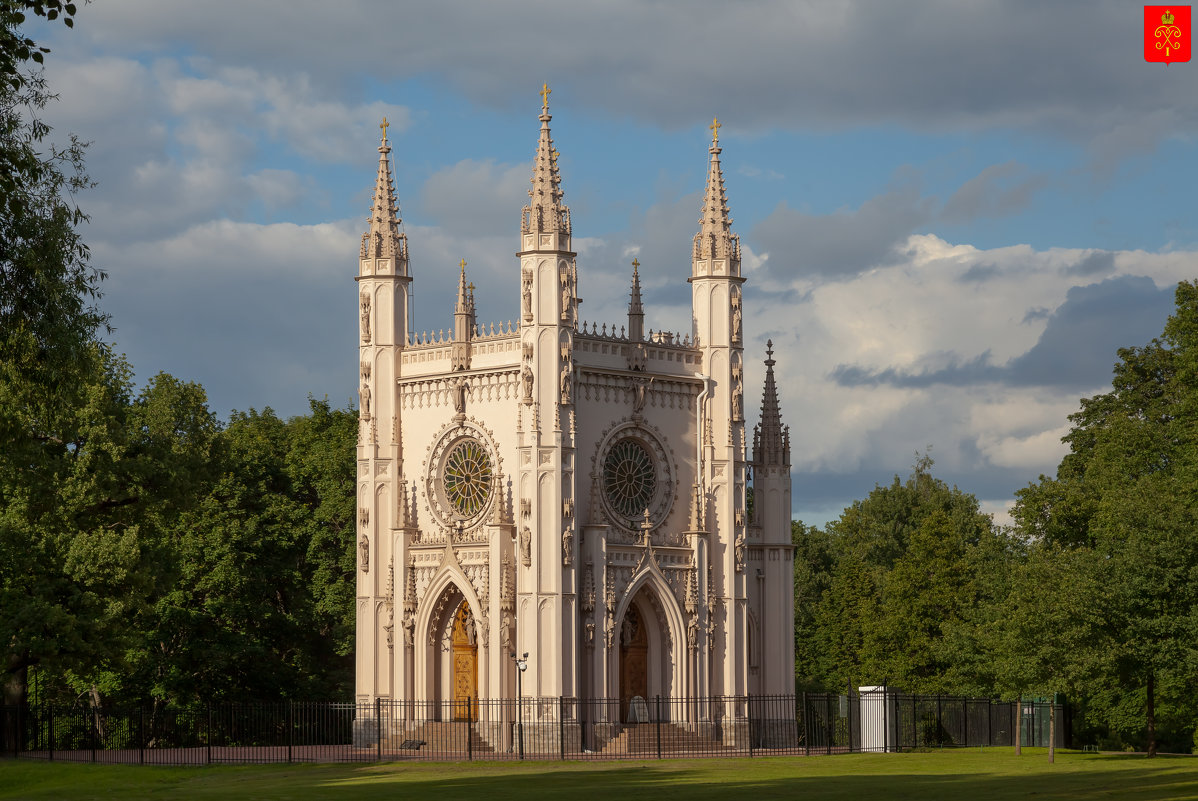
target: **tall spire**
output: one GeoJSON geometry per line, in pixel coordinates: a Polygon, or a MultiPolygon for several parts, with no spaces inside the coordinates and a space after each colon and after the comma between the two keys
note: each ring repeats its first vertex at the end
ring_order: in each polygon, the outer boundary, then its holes
{"type": "Polygon", "coordinates": [[[385,116],[380,126],[383,132],[379,148],[379,164],[369,220],[369,230],[362,236],[361,258],[397,258],[395,275],[408,275],[408,257],[406,236],[403,232],[389,159],[391,149],[387,136],[387,129],[390,125],[385,116]]]}
{"type": "Polygon", "coordinates": [[[462,259],[460,263],[460,275],[457,299],[455,306],[455,314],[470,314],[472,311],[472,295],[468,287],[465,268],[466,268],[466,260],[462,259]]]}
{"type": "Polygon", "coordinates": [[[790,464],[789,441],[789,429],[781,424],[781,416],[773,368],[776,363],[773,358],[772,339],[767,344],[766,374],[763,393],[760,421],[754,432],[754,464],[781,466],[790,464]]]}
{"type": "Polygon", "coordinates": [[[630,341],[637,342],[641,341],[644,337],[643,327],[644,323],[644,314],[639,277],[639,262],[635,257],[631,264],[634,269],[632,279],[628,312],[628,337],[630,341]]]}
{"type": "Polygon", "coordinates": [[[714,117],[711,127],[712,143],[709,149],[710,159],[706,190],[699,222],[700,228],[694,239],[694,260],[728,259],[729,263],[728,275],[740,275],[740,257],[739,236],[731,233],[731,223],[719,156],[722,151],[718,143],[718,132],[721,125],[714,117]]]}
{"type": "Polygon", "coordinates": [[[470,343],[473,339],[476,322],[475,307],[472,283],[467,284],[466,269],[466,260],[462,259],[460,263],[461,268],[457,298],[454,310],[454,320],[453,343],[451,349],[451,369],[455,371],[469,369],[471,360],[471,348],[470,343]]]}
{"type": "Polygon", "coordinates": [[[568,207],[562,203],[564,194],[560,186],[561,182],[557,161],[558,153],[554,148],[549,125],[552,118],[549,112],[548,99],[551,91],[545,83],[540,93],[543,101],[540,117],[541,127],[529,193],[530,203],[522,211],[522,233],[570,233],[570,216],[568,207]]]}

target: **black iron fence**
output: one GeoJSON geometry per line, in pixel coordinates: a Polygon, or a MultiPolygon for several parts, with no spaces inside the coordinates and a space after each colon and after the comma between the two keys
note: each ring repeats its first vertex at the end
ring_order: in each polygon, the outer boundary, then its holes
{"type": "MultiPolygon", "coordinates": [[[[920,696],[880,690],[842,695],[812,692],[786,696],[722,696],[687,698],[576,699],[562,697],[436,702],[378,700],[367,703],[294,702],[224,703],[182,708],[157,703],[128,708],[77,706],[0,707],[0,745],[9,757],[109,763],[184,765],[332,761],[563,759],[591,760],[900,751],[919,747],[1013,746],[1015,726],[1023,725],[1023,744],[1047,745],[1048,702],[1017,703],[944,696],[920,696]]],[[[1068,728],[1067,708],[1057,707],[1058,746],[1068,728]]]]}

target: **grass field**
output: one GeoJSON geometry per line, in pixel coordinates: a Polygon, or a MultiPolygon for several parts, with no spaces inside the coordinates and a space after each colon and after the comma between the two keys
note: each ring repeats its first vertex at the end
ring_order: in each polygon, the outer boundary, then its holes
{"type": "Polygon", "coordinates": [[[616,801],[726,799],[910,799],[918,801],[1012,799],[1198,799],[1198,758],[1084,754],[1058,751],[1057,762],[1049,765],[1043,750],[1029,749],[1017,759],[1008,748],[901,754],[867,754],[753,759],[582,763],[441,763],[358,765],[285,765],[185,768],[138,767],[0,760],[0,799],[122,799],[304,800],[401,799],[479,799],[485,801],[604,798],[616,801]]]}

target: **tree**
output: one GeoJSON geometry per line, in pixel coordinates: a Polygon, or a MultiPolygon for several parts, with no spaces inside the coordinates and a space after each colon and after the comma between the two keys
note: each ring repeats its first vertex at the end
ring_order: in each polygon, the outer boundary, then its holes
{"type": "Polygon", "coordinates": [[[76,7],[60,3],[6,0],[0,4],[0,547],[8,558],[0,562],[0,677],[6,702],[20,702],[25,696],[26,671],[38,653],[79,646],[80,629],[71,637],[50,636],[71,626],[79,607],[66,601],[71,594],[86,595],[63,581],[67,546],[58,527],[65,520],[54,496],[55,482],[81,461],[76,449],[82,430],[80,410],[104,403],[121,368],[96,341],[96,330],[108,320],[94,305],[103,274],[90,265],[88,252],[76,228],[86,218],[74,204],[73,193],[91,184],[83,170],[82,147],[73,137],[64,148],[46,142],[50,130],[37,116],[51,98],[41,74],[28,71],[29,62],[40,63],[45,51],[19,32],[27,11],[71,24],[76,7]]]}
{"type": "Polygon", "coordinates": [[[1155,754],[1158,746],[1157,717],[1162,709],[1182,727],[1169,733],[1175,747],[1187,746],[1194,729],[1196,705],[1187,689],[1196,679],[1194,638],[1198,609],[1198,540],[1194,527],[1198,505],[1198,286],[1183,281],[1176,289],[1176,308],[1161,337],[1146,346],[1120,349],[1111,391],[1082,401],[1081,410],[1069,418],[1074,425],[1065,439],[1070,448],[1053,479],[1047,477],[1019,492],[1014,515],[1025,535],[1034,540],[1090,555],[1103,566],[1101,585],[1093,586],[1089,604],[1107,609],[1108,635],[1099,646],[1108,657],[1101,666],[1091,666],[1086,687],[1092,713],[1118,735],[1129,736],[1144,730],[1148,754],[1155,754]]]}
{"type": "Polygon", "coordinates": [[[890,485],[877,487],[866,499],[855,503],[817,539],[808,531],[796,557],[796,633],[800,675],[807,672],[810,684],[839,689],[851,684],[888,682],[914,692],[977,692],[985,685],[985,660],[979,657],[971,620],[992,592],[994,563],[1004,558],[1004,546],[987,515],[981,513],[975,498],[931,476],[931,458],[922,456],[905,482],[896,476],[890,485]]]}

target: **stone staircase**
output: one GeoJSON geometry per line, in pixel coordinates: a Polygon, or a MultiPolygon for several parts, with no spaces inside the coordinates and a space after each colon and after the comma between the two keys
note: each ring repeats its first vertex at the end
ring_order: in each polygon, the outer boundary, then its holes
{"type": "MultiPolygon", "coordinates": [[[[619,734],[606,743],[598,752],[601,756],[616,757],[637,757],[656,758],[658,751],[658,739],[657,724],[653,723],[627,724],[619,734]]],[[[715,755],[731,752],[720,741],[691,731],[681,725],[673,723],[661,723],[661,754],[666,755],[715,755]]]]}
{"type": "Polygon", "coordinates": [[[383,750],[398,754],[409,753],[425,757],[436,756],[459,756],[464,760],[470,752],[476,755],[494,754],[494,748],[480,736],[476,724],[469,727],[469,743],[467,739],[467,723],[460,721],[426,721],[404,731],[394,733],[384,738],[383,750]],[[423,740],[423,745],[415,745],[423,740]]]}

